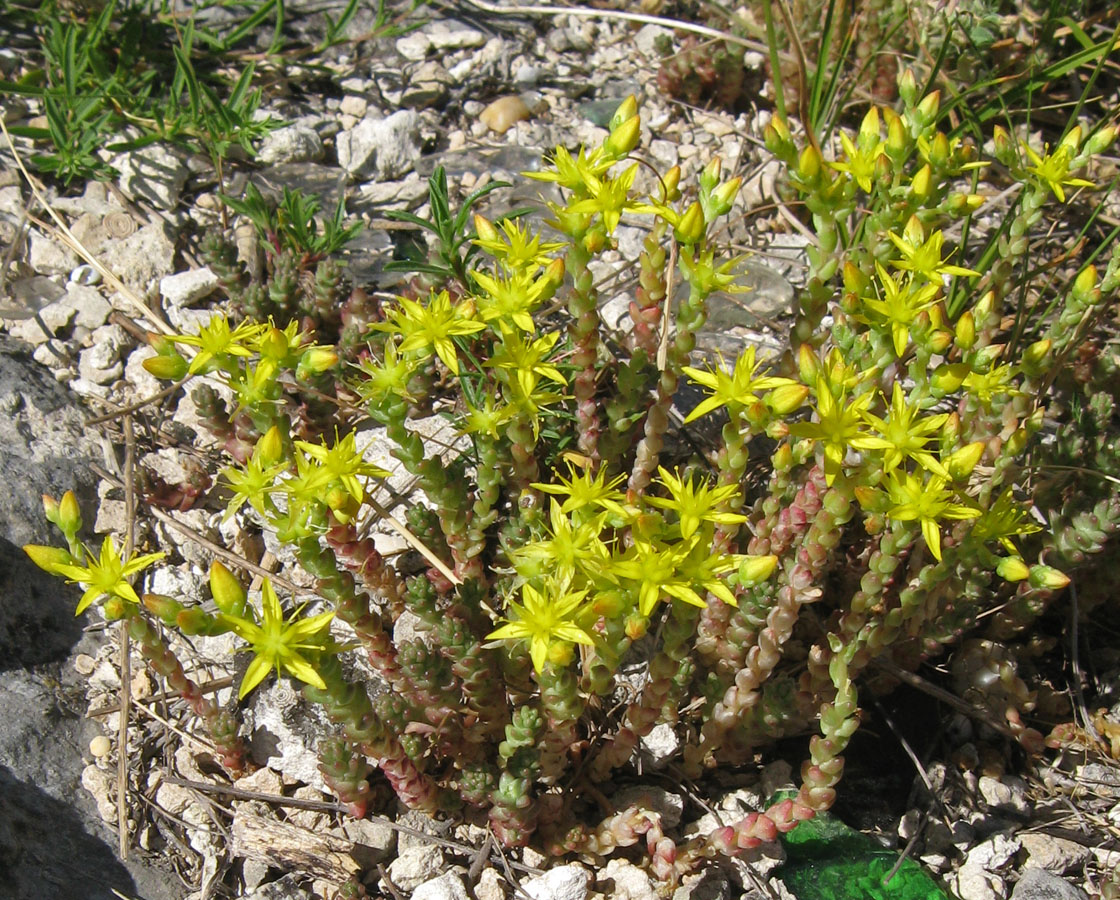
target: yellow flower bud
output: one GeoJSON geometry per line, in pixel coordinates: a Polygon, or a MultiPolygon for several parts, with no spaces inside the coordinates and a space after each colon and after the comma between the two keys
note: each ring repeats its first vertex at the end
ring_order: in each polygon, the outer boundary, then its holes
{"type": "Polygon", "coordinates": [[[982,458],[986,444],[981,441],[976,441],[962,447],[949,456],[945,463],[945,467],[954,480],[962,480],[970,474],[982,458]]]}
{"type": "Polygon", "coordinates": [[[814,147],[810,146],[804,149],[801,153],[798,162],[798,175],[804,180],[808,181],[814,179],[819,175],[822,165],[822,160],[819,152],[814,147]]]}
{"type": "Polygon", "coordinates": [[[878,109],[872,106],[865,115],[861,122],[857,137],[858,145],[863,149],[873,148],[880,141],[880,118],[878,109]]]}
{"type": "Polygon", "coordinates": [[[775,388],[766,395],[765,399],[771,410],[778,415],[786,415],[801,407],[809,393],[809,388],[802,384],[789,384],[775,388]]]}
{"type": "Polygon", "coordinates": [[[59,501],[47,494],[43,494],[41,499],[43,504],[44,512],[46,519],[57,526],[59,521],[59,512],[60,506],[59,501]]]}
{"type": "Polygon", "coordinates": [[[916,102],[917,98],[918,85],[913,71],[907,68],[902,70],[899,75],[897,80],[899,95],[903,101],[907,106],[911,106],[916,102]]]}
{"type": "Polygon", "coordinates": [[[178,352],[168,355],[161,355],[145,359],[142,363],[143,368],[158,379],[176,381],[184,377],[188,370],[188,363],[178,352]]]}
{"type": "Polygon", "coordinates": [[[953,364],[945,363],[938,367],[930,377],[930,385],[938,395],[942,395],[953,392],[959,389],[964,379],[970,372],[968,365],[961,363],[953,364]]]}
{"type": "Polygon", "coordinates": [[[68,490],[63,495],[58,505],[58,518],[56,523],[62,532],[67,535],[74,535],[82,528],[82,517],[78,501],[73,491],[68,490]]]}
{"type": "Polygon", "coordinates": [[[283,331],[273,326],[260,338],[259,351],[262,357],[278,360],[282,359],[287,355],[289,348],[287,337],[283,331]]]}
{"type": "Polygon", "coordinates": [[[992,317],[995,307],[995,295],[993,291],[987,291],[981,298],[974,307],[972,312],[975,320],[983,324],[988,322],[992,317]]]}
{"type": "Polygon", "coordinates": [[[498,231],[490,221],[480,214],[474,214],[474,225],[478,238],[485,241],[495,241],[499,239],[498,231]]]}
{"type": "Polygon", "coordinates": [[[1099,130],[1090,136],[1085,146],[1085,152],[1091,155],[1096,155],[1104,152],[1110,148],[1116,139],[1117,133],[1117,127],[1110,125],[1099,130]]]}
{"type": "Polygon", "coordinates": [[[1083,133],[1080,125],[1077,125],[1068,132],[1059,144],[1059,148],[1067,148],[1070,157],[1075,156],[1080,148],[1083,133]]]}
{"type": "Polygon", "coordinates": [[[706,226],[702,207],[698,201],[694,201],[682,217],[675,229],[675,235],[678,241],[683,244],[696,244],[703,238],[706,232],[706,226]]]}
{"type": "Polygon", "coordinates": [[[1070,582],[1070,578],[1063,573],[1051,567],[1043,565],[1035,565],[1030,568],[1029,584],[1037,589],[1054,591],[1064,589],[1070,582]]]}
{"type": "Polygon", "coordinates": [[[914,196],[920,200],[924,200],[930,196],[932,184],[932,171],[928,163],[916,173],[911,183],[911,191],[914,196]]]}
{"type": "Polygon", "coordinates": [[[1048,367],[1050,363],[1050,352],[1053,342],[1049,339],[1041,339],[1031,344],[1023,353],[1021,363],[1024,371],[1029,375],[1035,376],[1043,373],[1048,367]]]}
{"type": "Polygon", "coordinates": [[[993,139],[994,153],[997,159],[1005,165],[1010,166],[1013,164],[1017,156],[1014,142],[1008,132],[997,124],[993,129],[993,139]]]}
{"type": "Polygon", "coordinates": [[[944,329],[936,329],[929,334],[928,341],[929,347],[934,353],[943,354],[953,342],[953,333],[944,329]]]}
{"type": "Polygon", "coordinates": [[[720,156],[716,156],[707,164],[700,174],[699,179],[701,189],[710,191],[714,189],[719,182],[722,165],[720,156]]]}
{"type": "Polygon", "coordinates": [[[720,185],[711,193],[716,216],[726,214],[731,208],[743,181],[741,177],[736,177],[720,185]]]}
{"type": "Polygon", "coordinates": [[[604,144],[604,150],[609,154],[616,157],[624,157],[634,149],[639,143],[641,134],[641,123],[638,117],[634,116],[613,129],[604,144]]]}
{"type": "Polygon", "coordinates": [[[747,556],[740,565],[738,571],[740,585],[744,587],[751,587],[764,581],[772,575],[777,565],[778,559],[777,555],[767,555],[763,556],[747,556]]]}
{"type": "Polygon", "coordinates": [[[1005,557],[1000,559],[996,569],[997,574],[1006,581],[1011,582],[1018,582],[1026,579],[1030,574],[1030,569],[1023,560],[1017,557],[1005,557]]]}
{"type": "Polygon", "coordinates": [[[974,318],[971,312],[966,311],[959,317],[955,330],[955,343],[963,350],[969,350],[974,345],[976,337],[976,331],[974,318]]]}
{"type": "Polygon", "coordinates": [[[939,131],[930,143],[929,159],[932,164],[942,168],[948,164],[950,158],[951,150],[948,138],[944,133],[939,131]]]}
{"type": "Polygon", "coordinates": [[[24,551],[36,566],[50,573],[55,574],[57,567],[71,565],[74,561],[70,553],[63,549],[49,546],[28,544],[23,547],[24,551]]]}
{"type": "Polygon", "coordinates": [[[801,381],[805,384],[810,385],[815,384],[820,370],[820,362],[813,348],[808,344],[801,344],[798,350],[798,364],[801,381]]]}
{"type": "Polygon", "coordinates": [[[608,125],[608,130],[613,131],[623,124],[637,117],[638,115],[638,104],[635,96],[631,94],[621,103],[614,113],[608,125]]]}
{"type": "Polygon", "coordinates": [[[297,378],[304,379],[311,376],[319,375],[335,367],[339,361],[339,355],[333,347],[325,346],[312,346],[304,351],[297,365],[297,378]]]}
{"type": "Polygon", "coordinates": [[[939,109],[940,95],[940,90],[935,90],[921,100],[917,107],[917,113],[919,120],[923,127],[932,124],[936,117],[939,109]]]}
{"type": "Polygon", "coordinates": [[[906,153],[908,140],[905,126],[901,118],[892,110],[885,109],[884,113],[887,123],[887,132],[886,149],[889,154],[896,158],[906,153]]]}
{"type": "Polygon", "coordinates": [[[675,165],[666,172],[662,177],[663,190],[662,201],[666,203],[679,199],[679,182],[682,174],[680,165],[675,165]]]}
{"type": "Polygon", "coordinates": [[[1086,296],[1090,294],[1096,289],[1098,282],[1098,273],[1095,266],[1089,265],[1078,274],[1074,282],[1073,289],[1074,293],[1082,296],[1086,296]]]}
{"type": "Polygon", "coordinates": [[[254,454],[262,465],[268,467],[276,464],[283,458],[284,450],[283,433],[278,425],[273,425],[265,434],[258,439],[254,450],[254,454]]]}
{"type": "Polygon", "coordinates": [[[220,562],[214,561],[211,565],[209,581],[212,596],[219,610],[224,614],[235,617],[242,617],[245,611],[246,593],[239,580],[220,562]]]}

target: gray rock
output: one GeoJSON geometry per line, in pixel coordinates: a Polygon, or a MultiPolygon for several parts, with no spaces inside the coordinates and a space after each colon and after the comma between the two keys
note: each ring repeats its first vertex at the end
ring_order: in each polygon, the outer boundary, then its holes
{"type": "Polygon", "coordinates": [[[440,105],[447,97],[454,80],[450,74],[439,62],[433,60],[423,62],[412,72],[402,93],[400,103],[405,106],[417,109],[423,109],[440,105]]]}
{"type": "Polygon", "coordinates": [[[1086,892],[1051,873],[1037,868],[1030,868],[1025,871],[1012,892],[1011,900],[1088,900],[1086,892]]]}
{"type": "Polygon", "coordinates": [[[146,294],[160,278],[173,272],[174,268],[175,248],[169,226],[157,219],[126,238],[109,241],[104,248],[101,255],[102,262],[128,286],[146,294]]]}
{"type": "Polygon", "coordinates": [[[420,885],[437,877],[444,867],[444,858],[439,848],[429,844],[425,846],[414,846],[403,851],[389,864],[388,873],[393,882],[403,890],[412,891],[420,885]]]}
{"type": "Polygon", "coordinates": [[[276,881],[261,885],[249,894],[245,895],[244,900],[314,900],[314,894],[309,890],[302,887],[299,883],[305,877],[297,873],[286,874],[276,881]]]}
{"type": "Polygon", "coordinates": [[[633,41],[639,52],[649,59],[659,59],[660,55],[657,50],[659,39],[666,38],[671,40],[673,35],[672,30],[655,24],[646,24],[634,36],[633,41]]]}
{"type": "Polygon", "coordinates": [[[1020,833],[1018,837],[1023,849],[1029,854],[1025,864],[1026,868],[1041,868],[1057,874],[1063,874],[1083,864],[1091,854],[1089,848],[1079,843],[1064,838],[1042,833],[1020,833]]]}
{"type": "Polygon", "coordinates": [[[655,900],[658,896],[651,879],[647,873],[628,861],[615,858],[608,861],[607,865],[597,873],[596,886],[601,892],[615,900],[655,900]]]}
{"type": "Polygon", "coordinates": [[[395,852],[397,844],[397,831],[384,821],[367,819],[358,820],[347,817],[342,824],[343,834],[355,844],[351,854],[363,868],[371,869],[384,862],[395,852]]]}
{"type": "Polygon", "coordinates": [[[266,165],[299,162],[317,161],[323,157],[323,145],[319,134],[312,128],[298,123],[271,131],[263,140],[257,155],[258,161],[266,165]]]}
{"type": "Polygon", "coordinates": [[[668,763],[678,752],[681,744],[680,739],[673,727],[667,723],[658,724],[645,736],[640,741],[640,748],[645,758],[646,764],[655,769],[668,763]]]}
{"type": "Polygon", "coordinates": [[[450,871],[436,878],[425,882],[416,887],[412,894],[411,900],[470,900],[461,875],[455,871],[450,871]]]}
{"type": "Polygon", "coordinates": [[[1003,880],[998,876],[980,867],[966,863],[952,878],[952,886],[957,896],[962,900],[1002,900],[1005,896],[1005,886],[1003,880]]]}
{"type": "MultiPolygon", "coordinates": [[[[0,536],[18,547],[25,543],[51,543],[56,535],[43,516],[42,494],[46,492],[58,498],[68,489],[74,489],[88,513],[92,510],[93,480],[88,471],[88,462],[101,457],[100,448],[91,440],[83,422],[84,414],[64,390],[41,368],[20,352],[0,343],[0,445],[5,449],[0,455],[0,481],[4,486],[4,500],[0,507],[0,536]]],[[[27,636],[31,653],[37,640],[47,639],[49,635],[27,636]]],[[[6,609],[0,604],[0,623],[6,619],[6,609]]],[[[16,627],[15,620],[11,620],[8,627],[16,627]]]]}
{"type": "Polygon", "coordinates": [[[386,118],[378,120],[365,119],[358,123],[351,131],[340,133],[336,139],[339,163],[342,168],[353,175],[375,174],[381,180],[391,180],[401,177],[412,168],[420,153],[417,135],[420,120],[415,110],[401,110],[386,118]]]}
{"type": "Polygon", "coordinates": [[[724,874],[713,867],[697,874],[685,875],[682,879],[680,886],[676,889],[672,896],[672,900],[729,900],[733,896],[738,896],[738,892],[733,892],[730,881],[724,874]]]}
{"type": "Polygon", "coordinates": [[[104,325],[112,311],[112,306],[97,288],[72,281],[67,284],[65,299],[61,303],[74,310],[74,325],[94,329],[104,325]]]}
{"type": "Polygon", "coordinates": [[[980,776],[978,783],[978,789],[988,807],[995,811],[1025,819],[1030,816],[1032,808],[1027,796],[1027,786],[1023,780],[1014,776],[1006,776],[999,778],[988,776],[980,776]]]}
{"type": "Polygon", "coordinates": [[[590,876],[587,870],[578,864],[571,864],[551,869],[543,875],[522,882],[522,889],[533,900],[584,900],[588,896],[590,876]]]}
{"type": "Polygon", "coordinates": [[[112,162],[120,173],[119,184],[122,191],[133,200],[145,200],[160,208],[169,210],[178,205],[182,189],[189,175],[189,169],[182,155],[160,144],[155,144],[122,154],[112,162]]]}
{"type": "Polygon", "coordinates": [[[28,262],[35,272],[44,275],[53,275],[68,274],[79,262],[77,255],[59,242],[35,229],[30,229],[28,233],[28,262]]]}
{"type": "Polygon", "coordinates": [[[160,278],[159,288],[161,295],[168,304],[177,307],[190,306],[205,298],[217,288],[219,280],[209,267],[198,268],[160,278]]]}
{"type": "MultiPolygon", "coordinates": [[[[253,727],[250,743],[253,758],[293,780],[303,782],[321,791],[328,792],[318,768],[318,756],[314,748],[319,735],[330,733],[332,726],[319,706],[306,702],[288,678],[269,679],[251,695],[253,727]]],[[[234,679],[240,682],[241,672],[234,679]]]]}
{"type": "Polygon", "coordinates": [[[630,785],[619,790],[611,797],[611,801],[616,809],[623,809],[636,805],[642,809],[660,814],[663,827],[667,829],[674,828],[680,823],[684,807],[684,796],[654,785],[630,785]]]}

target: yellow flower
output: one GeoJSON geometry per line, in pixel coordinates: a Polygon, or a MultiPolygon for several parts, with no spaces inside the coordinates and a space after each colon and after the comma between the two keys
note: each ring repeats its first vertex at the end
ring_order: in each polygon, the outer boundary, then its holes
{"type": "Polygon", "coordinates": [[[828,377],[819,374],[816,382],[817,422],[795,423],[789,427],[790,433],[796,437],[814,440],[822,444],[826,482],[830,486],[841,470],[848,448],[860,450],[877,448],[880,442],[865,433],[862,429],[867,408],[874,398],[870,391],[847,402],[846,370],[841,366],[829,369],[828,377]],[[838,397],[833,392],[832,383],[837,383],[838,397]]]}
{"type": "Polygon", "coordinates": [[[261,336],[269,329],[268,325],[244,321],[231,331],[227,317],[220,314],[212,317],[206,325],[200,328],[198,335],[174,335],[169,338],[172,342],[198,347],[199,351],[188,367],[188,374],[213,371],[223,356],[250,357],[258,344],[261,336]]]}
{"type": "Polygon", "coordinates": [[[738,485],[734,484],[712,488],[706,484],[695,486],[692,477],[686,483],[681,477],[673,475],[663,467],[658,468],[660,482],[668,489],[671,496],[667,498],[647,496],[646,500],[650,505],[677,512],[681,537],[687,541],[696,532],[702,521],[722,525],[731,525],[746,522],[747,516],[725,511],[725,507],[738,493],[738,485]]]}
{"type": "Polygon", "coordinates": [[[952,490],[946,487],[945,479],[938,476],[929,476],[924,482],[918,474],[904,473],[896,470],[891,473],[888,494],[894,506],[887,511],[888,517],[900,521],[918,521],[924,538],[932,554],[939,562],[942,558],[940,542],[939,521],[946,519],[962,520],[981,516],[980,510],[954,501],[955,496],[952,490]]]}
{"type": "Polygon", "coordinates": [[[939,414],[920,418],[922,411],[917,406],[908,403],[900,384],[896,381],[893,386],[889,415],[886,421],[867,412],[863,413],[864,420],[874,428],[879,436],[866,438],[864,445],[871,449],[884,450],[883,467],[885,472],[891,472],[907,459],[913,459],[922,467],[944,479],[949,480],[950,474],[938,459],[925,448],[925,444],[936,435],[948,419],[948,414],[939,414]]]}
{"type": "Polygon", "coordinates": [[[933,306],[940,288],[938,283],[932,283],[916,288],[912,279],[903,283],[897,281],[877,262],[878,283],[882,290],[882,297],[864,297],[860,300],[866,308],[882,317],[891,329],[892,343],[896,356],[902,358],[909,340],[909,329],[919,314],[933,306]]]}
{"type": "Polygon", "coordinates": [[[164,551],[139,556],[133,553],[127,561],[123,560],[111,537],[106,535],[101,546],[99,557],[95,558],[87,549],[87,565],[78,565],[68,553],[64,559],[54,548],[29,545],[23,548],[31,559],[47,571],[64,577],[72,583],[83,583],[86,587],[74,614],[80,614],[96,600],[108,596],[114,596],[133,603],[140,603],[139,598],[127,579],[165,556],[164,551]]]}
{"type": "Polygon", "coordinates": [[[279,673],[283,670],[304,682],[322,690],[327,686],[301,651],[321,652],[328,649],[331,643],[328,626],[335,613],[331,610],[306,619],[299,618],[302,607],[285,620],[279,601],[270,580],[265,578],[262,585],[260,625],[243,617],[221,614],[220,619],[236,634],[247,642],[255,656],[247,669],[239,690],[239,698],[243,698],[264,679],[273,668],[279,673]]]}
{"type": "Polygon", "coordinates": [[[580,615],[580,607],[588,591],[570,591],[567,583],[550,578],[545,583],[543,592],[527,582],[521,589],[522,603],[511,602],[510,607],[514,616],[507,624],[496,629],[486,636],[486,640],[528,640],[534,669],[541,674],[555,643],[593,645],[593,638],[574,622],[580,615]]]}
{"type": "Polygon", "coordinates": [[[455,345],[451,337],[467,335],[483,330],[486,326],[483,322],[473,320],[462,305],[452,305],[447,291],[432,293],[427,308],[406,297],[398,297],[398,308],[391,313],[392,322],[374,324],[373,329],[401,334],[404,339],[398,348],[402,352],[432,348],[452,374],[458,375],[459,369],[455,345]]]}
{"type": "Polygon", "coordinates": [[[911,271],[916,275],[921,275],[929,281],[937,284],[941,283],[943,274],[978,277],[980,273],[963,267],[950,264],[942,259],[942,251],[944,236],[940,230],[934,230],[927,239],[923,240],[924,229],[918,219],[912,216],[906,224],[902,238],[889,231],[888,237],[900,252],[903,258],[891,261],[891,265],[898,269],[911,271]]]}
{"type": "Polygon", "coordinates": [[[756,350],[754,346],[748,346],[737,359],[732,373],[728,374],[722,366],[707,372],[691,367],[684,366],[683,370],[693,381],[711,390],[711,395],[695,407],[684,420],[686,424],[722,406],[738,409],[755,404],[760,400],[759,393],[782,387],[797,386],[796,382],[787,378],[757,375],[764,362],[756,361],[756,350]]]}
{"type": "Polygon", "coordinates": [[[1062,204],[1066,199],[1063,187],[1094,187],[1094,182],[1070,176],[1070,165],[1080,140],[1080,127],[1075,127],[1058,146],[1054,152],[1041,156],[1026,143],[1021,144],[1033,164],[1027,167],[1027,172],[1033,175],[1041,182],[1045,183],[1062,204]]]}

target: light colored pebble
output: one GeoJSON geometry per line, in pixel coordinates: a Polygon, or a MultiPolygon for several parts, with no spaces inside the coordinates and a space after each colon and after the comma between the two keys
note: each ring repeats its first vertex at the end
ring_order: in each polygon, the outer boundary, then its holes
{"type": "Polygon", "coordinates": [[[508,95],[497,99],[487,106],[479,115],[479,119],[489,130],[499,134],[505,134],[516,122],[527,120],[531,115],[529,108],[518,95],[508,95]]]}

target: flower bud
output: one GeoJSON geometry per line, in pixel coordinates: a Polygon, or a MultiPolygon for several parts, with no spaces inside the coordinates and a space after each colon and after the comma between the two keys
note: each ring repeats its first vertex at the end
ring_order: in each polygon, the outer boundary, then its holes
{"type": "Polygon", "coordinates": [[[719,181],[722,165],[720,156],[715,156],[705,167],[702,171],[699,177],[700,191],[710,192],[715,189],[719,181]]]}
{"type": "Polygon", "coordinates": [[[776,415],[786,415],[801,407],[809,393],[809,388],[802,384],[790,384],[777,387],[765,396],[766,403],[776,415]]]}
{"type": "Polygon", "coordinates": [[[1006,581],[1011,582],[1018,582],[1027,578],[1030,573],[1030,569],[1023,560],[1017,557],[1005,557],[1000,559],[996,569],[997,574],[1006,581]]]}
{"type": "Polygon", "coordinates": [[[57,574],[57,567],[72,565],[75,561],[69,552],[63,549],[49,546],[28,544],[23,547],[24,551],[36,566],[52,574],[57,574]]]}
{"type": "Polygon", "coordinates": [[[901,71],[897,80],[899,95],[907,107],[913,106],[917,101],[918,86],[913,71],[907,68],[901,71]]]}
{"type": "Polygon", "coordinates": [[[1089,265],[1078,274],[1074,282],[1073,289],[1074,295],[1080,298],[1090,298],[1096,290],[1098,283],[1098,273],[1095,266],[1089,265]]]}
{"type": "Polygon", "coordinates": [[[945,461],[945,466],[953,480],[962,480],[970,474],[982,458],[986,444],[980,440],[966,445],[952,453],[945,461]]]}
{"type": "Polygon", "coordinates": [[[286,333],[273,325],[260,337],[259,348],[260,355],[264,358],[277,361],[283,360],[287,355],[290,348],[286,333]]]}
{"type": "Polygon", "coordinates": [[[906,128],[901,118],[892,110],[885,109],[884,113],[887,123],[887,130],[886,149],[887,153],[897,160],[906,154],[908,143],[906,128]]]}
{"type": "Polygon", "coordinates": [[[69,490],[63,494],[58,506],[58,519],[56,523],[62,532],[69,537],[75,536],[82,527],[82,517],[78,501],[73,491],[69,490]]]}
{"type": "Polygon", "coordinates": [[[498,239],[498,231],[490,221],[480,214],[475,214],[473,219],[475,230],[479,239],[487,241],[494,241],[498,239]]]}
{"type": "Polygon", "coordinates": [[[878,109],[873,105],[865,115],[860,126],[857,137],[857,144],[860,149],[869,150],[875,147],[880,142],[880,118],[878,109]]]}
{"type": "Polygon", "coordinates": [[[178,352],[167,355],[159,355],[145,359],[142,363],[143,368],[158,379],[176,381],[184,377],[188,370],[188,363],[178,352]]]}
{"type": "Polygon", "coordinates": [[[948,210],[954,215],[961,216],[978,209],[984,202],[984,197],[978,194],[967,194],[960,192],[952,192],[946,200],[948,210]]]}
{"type": "Polygon", "coordinates": [[[915,112],[915,117],[923,129],[933,124],[936,118],[939,109],[940,97],[940,90],[935,90],[920,101],[915,112]]]}
{"type": "Polygon", "coordinates": [[[993,129],[993,138],[994,154],[999,162],[1010,168],[1014,166],[1017,160],[1017,154],[1014,143],[1009,133],[997,124],[993,129]]]}
{"type": "Polygon", "coordinates": [[[635,115],[612,130],[604,145],[604,150],[612,156],[620,158],[630,153],[639,144],[641,133],[641,122],[639,117],[635,115]]]}
{"type": "Polygon", "coordinates": [[[177,629],[182,633],[189,636],[210,634],[213,629],[215,620],[198,607],[183,608],[175,617],[174,622],[177,629]]]}
{"type": "Polygon", "coordinates": [[[763,556],[747,556],[741,563],[738,570],[738,578],[740,586],[748,588],[758,584],[770,577],[776,568],[778,560],[777,555],[767,555],[763,556]]]}
{"type": "Polygon", "coordinates": [[[975,343],[976,335],[975,321],[971,312],[967,311],[959,317],[955,330],[955,341],[958,347],[964,350],[970,350],[975,343]]]}
{"type": "Polygon", "coordinates": [[[798,162],[798,174],[803,181],[811,181],[818,177],[821,169],[822,163],[820,154],[814,147],[810,146],[804,149],[801,153],[798,162]]]}
{"type": "Polygon", "coordinates": [[[798,347],[798,364],[800,377],[803,384],[811,385],[815,383],[820,371],[820,362],[813,348],[805,342],[798,347]]]}
{"type": "Polygon", "coordinates": [[[1042,375],[1048,368],[1051,362],[1050,353],[1053,342],[1049,339],[1041,339],[1031,344],[1023,353],[1021,363],[1024,372],[1032,376],[1042,375]]]}
{"type": "Polygon", "coordinates": [[[962,363],[951,364],[945,363],[936,369],[930,377],[930,385],[937,395],[942,395],[954,392],[960,388],[963,381],[970,372],[969,365],[962,363]]]}
{"type": "Polygon", "coordinates": [[[647,634],[649,623],[649,619],[634,612],[626,618],[624,629],[627,636],[632,642],[638,641],[647,634]]]}
{"type": "Polygon", "coordinates": [[[944,353],[952,343],[954,337],[953,333],[945,329],[938,329],[930,332],[927,341],[929,347],[932,352],[940,354],[944,353]]]}
{"type": "Polygon", "coordinates": [[[604,250],[608,242],[605,231],[601,227],[591,228],[584,236],[583,241],[584,248],[591,254],[596,254],[604,250]]]}
{"type": "Polygon", "coordinates": [[[992,367],[998,360],[1004,349],[1002,344],[991,344],[977,350],[973,362],[973,371],[981,373],[990,371],[992,367]]]}
{"type": "Polygon", "coordinates": [[[631,94],[618,106],[611,119],[608,125],[608,130],[612,132],[625,123],[638,117],[638,104],[635,96],[631,94]]]}
{"type": "Polygon", "coordinates": [[[214,561],[211,566],[209,578],[211,593],[219,610],[226,615],[238,618],[243,617],[245,612],[246,594],[239,580],[223,565],[219,561],[214,561]]]}
{"type": "Polygon", "coordinates": [[[1064,589],[1070,582],[1070,578],[1063,573],[1051,567],[1043,565],[1035,565],[1030,568],[1029,584],[1037,589],[1054,591],[1064,589]]]}
{"type": "Polygon", "coordinates": [[[47,494],[42,494],[42,500],[45,517],[51,523],[58,526],[59,522],[59,510],[60,506],[59,501],[47,494]]]}
{"type": "Polygon", "coordinates": [[[1070,158],[1075,157],[1081,145],[1083,131],[1082,133],[1081,125],[1077,125],[1067,133],[1060,142],[1058,149],[1066,148],[1070,158]]]}
{"type": "Polygon", "coordinates": [[[870,283],[868,276],[857,266],[848,259],[844,264],[842,272],[843,283],[845,291],[855,294],[862,294],[867,288],[870,283]]]}
{"type": "Polygon", "coordinates": [[[950,143],[945,133],[938,131],[929,145],[929,151],[928,158],[931,163],[939,168],[943,168],[947,166],[950,160],[951,150],[950,143]]]}
{"type": "Polygon", "coordinates": [[[1100,129],[1090,136],[1085,145],[1085,152],[1090,155],[1095,155],[1100,154],[1110,149],[1116,138],[1117,134],[1117,127],[1110,125],[1100,129]]]}
{"type": "Polygon", "coordinates": [[[1021,427],[1014,430],[1005,443],[1000,454],[1005,456],[1016,457],[1022,454],[1025,449],[1030,438],[1030,434],[1027,428],[1021,427]]]}
{"type": "Polygon", "coordinates": [[[736,177],[721,184],[711,194],[714,216],[724,215],[729,212],[737,195],[742,183],[742,177],[736,177]]]}
{"type": "Polygon", "coordinates": [[[932,171],[928,163],[916,173],[911,183],[911,193],[919,200],[925,200],[930,196],[932,185],[932,171]]]}
{"type": "Polygon", "coordinates": [[[955,411],[949,413],[940,431],[940,435],[943,441],[942,446],[946,447],[954,445],[959,438],[961,423],[959,412],[955,411]]]}
{"type": "Polygon", "coordinates": [[[284,454],[284,446],[283,435],[279,426],[274,424],[265,434],[258,439],[253,452],[254,457],[264,466],[272,466],[279,462],[284,454]]]}
{"type": "Polygon", "coordinates": [[[140,598],[144,607],[168,625],[175,624],[176,617],[183,608],[181,603],[170,597],[158,594],[146,593],[140,598]]]}
{"type": "Polygon", "coordinates": [[[107,598],[102,605],[102,611],[107,621],[118,621],[129,616],[130,610],[128,602],[119,596],[112,595],[107,598]]]}
{"type": "Polygon", "coordinates": [[[339,355],[333,347],[313,345],[303,352],[296,367],[296,377],[303,382],[324,373],[335,367],[339,361],[339,355]]]}
{"type": "Polygon", "coordinates": [[[661,180],[663,185],[662,202],[667,203],[677,200],[680,196],[679,187],[679,182],[682,174],[680,165],[676,165],[671,168],[663,175],[661,180]]]}
{"type": "Polygon", "coordinates": [[[702,207],[698,201],[694,201],[682,217],[675,229],[675,235],[678,241],[683,244],[696,244],[703,238],[706,232],[706,226],[702,207]]]}

